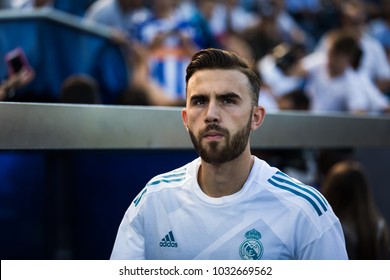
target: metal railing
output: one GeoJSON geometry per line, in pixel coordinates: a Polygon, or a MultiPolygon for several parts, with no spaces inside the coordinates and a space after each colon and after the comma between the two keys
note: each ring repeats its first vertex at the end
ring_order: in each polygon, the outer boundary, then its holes
{"type": "MultiPolygon", "coordinates": [[[[134,149],[183,149],[192,148],[192,144],[181,120],[180,108],[176,107],[84,105],[21,103],[2,102],[0,106],[0,149],[134,149]]],[[[340,114],[326,115],[313,114],[300,112],[282,112],[280,113],[268,113],[261,127],[251,135],[251,144],[252,148],[297,148],[308,147],[317,148],[350,147],[355,148],[390,147],[390,116],[361,116],[340,114]]]]}

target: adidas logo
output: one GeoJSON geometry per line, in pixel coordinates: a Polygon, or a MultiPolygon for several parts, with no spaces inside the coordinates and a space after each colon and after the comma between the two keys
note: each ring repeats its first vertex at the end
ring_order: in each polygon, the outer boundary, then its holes
{"type": "Polygon", "coordinates": [[[176,241],[175,243],[175,239],[171,230],[161,241],[159,245],[161,246],[159,247],[178,247],[178,245],[176,241]]]}

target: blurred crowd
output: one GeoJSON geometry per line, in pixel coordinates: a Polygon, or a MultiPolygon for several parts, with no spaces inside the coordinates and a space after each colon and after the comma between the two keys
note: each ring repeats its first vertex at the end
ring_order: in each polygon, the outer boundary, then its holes
{"type": "MultiPolygon", "coordinates": [[[[56,9],[79,17],[82,21],[111,28],[111,39],[126,50],[128,63],[132,73],[128,88],[118,98],[117,104],[136,105],[183,105],[185,101],[185,68],[192,54],[199,49],[213,47],[233,51],[243,56],[250,62],[263,81],[259,102],[269,111],[290,110],[303,110],[315,112],[346,112],[360,114],[380,114],[390,112],[390,0],[229,0],[225,1],[217,0],[95,0],[73,1],[49,0],[9,0],[0,2],[2,9],[56,9]]],[[[27,83],[27,79],[17,82],[14,74],[10,83],[3,83],[0,92],[1,99],[6,100],[10,84],[17,88],[22,87],[27,83]]],[[[97,102],[100,98],[93,98],[90,103],[97,102]]],[[[94,87],[98,96],[100,88],[94,87]]],[[[82,98],[83,102],[88,103],[88,99],[82,98]]]]}

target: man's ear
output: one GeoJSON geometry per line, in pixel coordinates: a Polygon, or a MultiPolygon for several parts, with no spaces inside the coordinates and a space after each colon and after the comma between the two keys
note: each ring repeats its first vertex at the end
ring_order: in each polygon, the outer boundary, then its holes
{"type": "Polygon", "coordinates": [[[181,116],[182,116],[183,123],[187,131],[188,131],[188,121],[186,108],[183,108],[181,112],[181,116]]]}
{"type": "Polygon", "coordinates": [[[258,129],[261,125],[265,117],[266,112],[264,107],[260,106],[255,106],[253,110],[252,115],[251,130],[254,131],[258,129]]]}

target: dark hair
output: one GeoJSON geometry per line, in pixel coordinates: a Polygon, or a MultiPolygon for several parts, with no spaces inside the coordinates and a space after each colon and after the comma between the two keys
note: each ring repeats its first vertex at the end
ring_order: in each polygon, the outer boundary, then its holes
{"type": "Polygon", "coordinates": [[[370,185],[367,176],[363,167],[359,162],[352,160],[346,160],[337,163],[332,167],[326,178],[322,187],[322,191],[338,217],[343,226],[349,259],[385,259],[389,258],[389,234],[387,224],[375,204],[370,185]]]}
{"type": "Polygon", "coordinates": [[[207,69],[216,69],[237,70],[244,74],[248,79],[251,86],[252,97],[252,101],[254,105],[258,104],[259,95],[261,84],[260,80],[257,74],[253,71],[251,67],[245,60],[234,53],[219,49],[209,48],[200,51],[194,54],[186,70],[186,85],[188,85],[188,81],[196,71],[207,69]]]}
{"type": "Polygon", "coordinates": [[[351,34],[349,32],[337,31],[339,32],[334,32],[331,36],[331,45],[330,50],[335,53],[339,53],[347,55],[351,57],[351,59],[355,57],[360,48],[359,43],[357,39],[351,34]]]}
{"type": "Polygon", "coordinates": [[[64,80],[61,86],[60,98],[60,102],[64,103],[93,104],[97,104],[101,103],[99,88],[98,84],[94,78],[85,74],[73,74],[64,80]]]}

